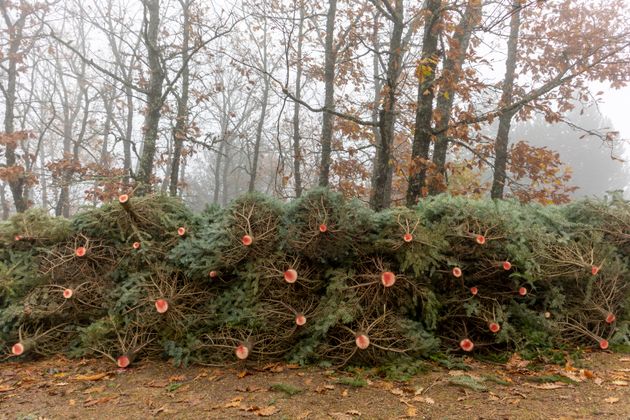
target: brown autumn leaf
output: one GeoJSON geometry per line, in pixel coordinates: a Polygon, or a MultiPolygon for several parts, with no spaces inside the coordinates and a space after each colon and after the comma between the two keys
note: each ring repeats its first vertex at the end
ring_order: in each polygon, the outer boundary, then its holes
{"type": "Polygon", "coordinates": [[[240,407],[243,397],[241,396],[233,398],[222,407],[226,408],[233,408],[240,407]]]}
{"type": "Polygon", "coordinates": [[[404,391],[402,389],[396,388],[394,388],[390,390],[390,393],[394,394],[392,395],[400,396],[404,395],[404,391]]]}
{"type": "Polygon", "coordinates": [[[406,412],[406,416],[409,417],[416,417],[417,415],[417,408],[411,405],[407,407],[406,412]]]}
{"type": "Polygon", "coordinates": [[[260,417],[267,417],[271,416],[275,414],[279,411],[277,407],[273,406],[267,406],[267,407],[260,409],[254,413],[260,417]]]}
{"type": "Polygon", "coordinates": [[[8,385],[0,385],[0,392],[7,392],[15,389],[15,387],[8,385]]]}
{"type": "Polygon", "coordinates": [[[527,368],[527,367],[530,363],[530,362],[522,359],[519,354],[515,353],[514,353],[507,362],[506,367],[509,371],[520,371],[527,368]]]}
{"type": "Polygon", "coordinates": [[[111,373],[107,372],[102,372],[104,373],[100,373],[89,375],[79,375],[74,378],[74,380],[79,381],[97,381],[106,377],[111,373]]]}
{"type": "Polygon", "coordinates": [[[629,382],[624,380],[615,380],[611,382],[613,385],[620,386],[628,386],[629,384],[629,382]]]}
{"type": "Polygon", "coordinates": [[[169,382],[166,380],[153,380],[144,385],[147,387],[156,388],[163,388],[169,385],[169,382]]]}
{"type": "Polygon", "coordinates": [[[93,387],[90,387],[83,391],[83,394],[89,394],[102,392],[105,390],[105,386],[97,386],[93,387]]]}
{"type": "Polygon", "coordinates": [[[117,396],[107,396],[97,399],[91,400],[89,399],[84,402],[84,407],[90,407],[96,405],[105,403],[113,400],[117,398],[117,396]]]}
{"type": "Polygon", "coordinates": [[[353,417],[347,414],[339,412],[331,412],[327,414],[335,420],[351,420],[354,418],[353,417]]]}
{"type": "Polygon", "coordinates": [[[563,388],[567,385],[561,382],[554,382],[556,383],[552,383],[532,384],[525,384],[528,386],[539,389],[546,390],[553,390],[563,388]]]}
{"type": "Polygon", "coordinates": [[[423,402],[427,404],[431,405],[435,404],[435,402],[432,398],[428,397],[424,397],[420,395],[418,395],[413,398],[413,401],[419,402],[423,402]]]}
{"type": "Polygon", "coordinates": [[[609,397],[605,399],[604,400],[604,401],[610,404],[616,403],[621,399],[617,397],[609,397]]]}
{"type": "Polygon", "coordinates": [[[237,375],[238,378],[244,378],[245,376],[252,375],[251,373],[246,370],[244,370],[237,373],[237,375]]]}
{"type": "Polygon", "coordinates": [[[307,412],[300,413],[296,418],[298,420],[304,420],[308,418],[311,414],[313,412],[309,411],[305,411],[307,412]]]}

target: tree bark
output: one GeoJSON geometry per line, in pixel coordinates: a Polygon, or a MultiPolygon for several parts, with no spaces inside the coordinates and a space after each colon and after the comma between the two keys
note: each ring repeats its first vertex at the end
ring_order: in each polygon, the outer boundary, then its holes
{"type": "Polygon", "coordinates": [[[425,185],[428,158],[432,137],[432,124],[433,110],[435,73],[438,60],[438,40],[441,29],[441,0],[428,0],[424,10],[427,17],[424,29],[421,59],[418,70],[419,83],[418,88],[414,136],[411,155],[410,175],[406,198],[406,203],[409,208],[416,205],[425,185]]]}
{"type": "MultiPolygon", "coordinates": [[[[298,101],[294,101],[293,126],[293,168],[295,189],[296,197],[300,197],[302,193],[301,164],[301,148],[300,125],[300,105],[298,101]]],[[[304,34],[303,35],[304,27],[305,13],[304,0],[300,0],[300,8],[297,46],[296,67],[296,88],[295,95],[298,100],[301,100],[302,76],[303,67],[302,60],[302,50],[304,34]]]]}
{"type": "Polygon", "coordinates": [[[429,193],[433,195],[443,191],[446,178],[446,159],[449,143],[447,127],[451,119],[455,93],[456,81],[460,76],[463,63],[465,59],[473,29],[481,18],[482,0],[469,0],[462,18],[455,31],[454,40],[454,49],[448,52],[444,63],[443,74],[440,81],[440,88],[436,103],[436,129],[438,133],[434,148],[432,161],[435,167],[435,174],[436,178],[429,183],[429,193]]]}
{"type": "Polygon", "coordinates": [[[188,60],[188,53],[190,33],[190,0],[180,0],[184,18],[183,27],[183,38],[181,51],[183,67],[181,78],[182,78],[182,90],[177,102],[177,112],[176,123],[173,135],[173,153],[170,178],[169,192],[172,197],[176,197],[178,193],[181,153],[184,142],[187,136],[188,124],[188,107],[190,70],[188,60]]]}
{"type": "Polygon", "coordinates": [[[137,195],[145,195],[151,191],[151,185],[156,147],[159,131],[159,123],[163,104],[162,93],[163,83],[165,75],[160,62],[160,53],[158,44],[160,11],[160,0],[142,0],[144,8],[144,42],[146,47],[150,73],[149,86],[147,94],[147,107],[143,130],[144,130],[144,139],[137,177],[138,188],[137,195]]]}
{"type": "MultiPolygon", "coordinates": [[[[252,161],[248,190],[250,193],[255,191],[255,185],[257,176],[260,147],[262,141],[262,137],[268,103],[268,99],[270,87],[270,78],[268,74],[268,54],[267,50],[268,42],[268,26],[267,17],[263,17],[263,39],[261,57],[263,72],[263,89],[261,101],[261,111],[257,126],[252,161]]],[[[227,164],[228,159],[226,159],[227,164]]]]}
{"type": "MultiPolygon", "coordinates": [[[[20,56],[19,50],[23,40],[23,31],[27,17],[27,12],[22,11],[18,18],[13,23],[7,8],[9,6],[2,1],[1,6],[9,37],[8,62],[6,80],[6,86],[2,89],[5,99],[4,132],[5,136],[12,136],[15,132],[14,122],[15,116],[16,95],[17,77],[17,67],[20,56]]],[[[17,212],[24,212],[28,207],[28,201],[25,195],[26,179],[24,172],[20,172],[15,175],[8,178],[7,181],[12,194],[14,205],[17,212]]],[[[18,141],[11,139],[6,144],[5,155],[6,167],[10,168],[18,166],[16,153],[18,141]]]]}
{"type": "MultiPolygon", "coordinates": [[[[394,128],[397,109],[398,83],[402,68],[402,38],[404,26],[404,1],[397,1],[387,17],[394,23],[389,44],[389,53],[383,102],[379,111],[379,124],[380,142],[376,144],[376,153],[373,166],[372,187],[370,202],[371,207],[377,211],[389,207],[391,199],[393,168],[392,162],[393,158],[393,146],[394,128]]],[[[380,0],[385,3],[390,0],[380,0]]]]}
{"type": "MultiPolygon", "coordinates": [[[[325,50],[324,76],[325,92],[324,109],[329,110],[334,110],[334,84],[336,57],[336,52],[334,44],[334,32],[337,0],[329,0],[329,5],[326,23],[325,50]]],[[[332,145],[332,140],[334,120],[334,114],[324,111],[322,118],[321,149],[321,154],[319,180],[319,186],[329,186],[332,145]]]]}
{"type": "MultiPolygon", "coordinates": [[[[491,198],[496,199],[502,199],[504,193],[508,152],[509,134],[512,119],[518,109],[502,113],[499,117],[499,126],[495,142],[495,158],[493,182],[491,192],[491,198]]],[[[512,13],[510,23],[510,33],[508,41],[508,48],[506,64],[506,72],[502,87],[502,93],[500,106],[504,106],[512,103],[517,57],[518,41],[520,25],[520,11],[522,7],[519,0],[514,0],[512,4],[512,13]]]]}
{"type": "Polygon", "coordinates": [[[373,108],[371,114],[371,120],[373,124],[371,128],[374,140],[374,144],[380,144],[381,139],[378,125],[379,111],[381,99],[381,92],[382,86],[380,78],[380,62],[379,57],[381,53],[380,51],[379,34],[379,19],[380,15],[378,11],[373,14],[374,18],[372,36],[373,49],[372,66],[374,85],[374,90],[373,108]]]}
{"type": "MultiPolygon", "coordinates": [[[[219,204],[219,196],[221,184],[221,168],[223,157],[226,148],[225,145],[226,141],[225,129],[223,132],[224,134],[222,138],[219,143],[219,147],[216,153],[216,156],[214,172],[214,182],[213,201],[212,199],[213,204],[219,204]]],[[[225,182],[225,180],[222,181],[225,182]]]]}

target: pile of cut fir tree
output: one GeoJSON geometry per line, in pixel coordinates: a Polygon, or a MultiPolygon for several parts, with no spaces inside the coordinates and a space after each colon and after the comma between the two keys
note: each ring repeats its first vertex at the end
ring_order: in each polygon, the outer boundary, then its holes
{"type": "Polygon", "coordinates": [[[601,201],[581,201],[565,206],[524,205],[510,201],[474,200],[445,196],[423,200],[416,208],[395,208],[377,213],[330,190],[316,189],[287,204],[259,194],[241,196],[224,209],[213,207],[194,215],[179,200],[161,196],[131,197],[122,194],[118,201],[84,211],[71,219],[53,218],[38,210],[29,210],[0,225],[0,352],[10,359],[63,353],[73,357],[104,356],[124,368],[139,358],[167,358],[176,363],[222,364],[284,360],[340,366],[348,363],[376,365],[445,353],[543,352],[548,349],[607,348],[614,344],[630,344],[630,204],[618,197],[601,201]]]}

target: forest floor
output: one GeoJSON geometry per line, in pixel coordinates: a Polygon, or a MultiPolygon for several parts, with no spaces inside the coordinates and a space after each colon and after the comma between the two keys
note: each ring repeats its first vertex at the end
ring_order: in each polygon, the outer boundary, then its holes
{"type": "Polygon", "coordinates": [[[630,418],[630,354],[596,352],[584,355],[575,365],[537,365],[513,356],[507,364],[484,363],[470,359],[465,359],[465,370],[428,363],[423,371],[404,381],[383,378],[369,370],[340,371],[275,364],[248,369],[199,367],[177,368],[162,362],[142,361],[125,370],[111,369],[111,364],[102,360],[78,361],[58,358],[22,363],[0,363],[0,419],[67,419],[172,418],[181,419],[261,417],[295,419],[417,418],[516,419],[630,418]]]}

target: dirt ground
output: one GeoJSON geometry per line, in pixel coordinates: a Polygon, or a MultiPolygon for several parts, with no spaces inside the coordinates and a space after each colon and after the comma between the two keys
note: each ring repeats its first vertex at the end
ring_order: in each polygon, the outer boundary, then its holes
{"type": "Polygon", "coordinates": [[[279,364],[257,367],[212,368],[204,367],[175,368],[168,364],[151,361],[140,362],[127,370],[111,369],[111,364],[103,360],[75,361],[59,358],[32,362],[0,364],[0,419],[123,419],[167,418],[186,419],[264,417],[276,419],[390,419],[394,418],[477,419],[552,419],[595,418],[630,419],[630,354],[600,353],[587,354],[576,366],[542,366],[529,363],[515,356],[506,364],[491,364],[465,359],[468,370],[447,369],[437,364],[427,364],[427,370],[404,382],[382,378],[371,371],[338,371],[279,364]]]}

